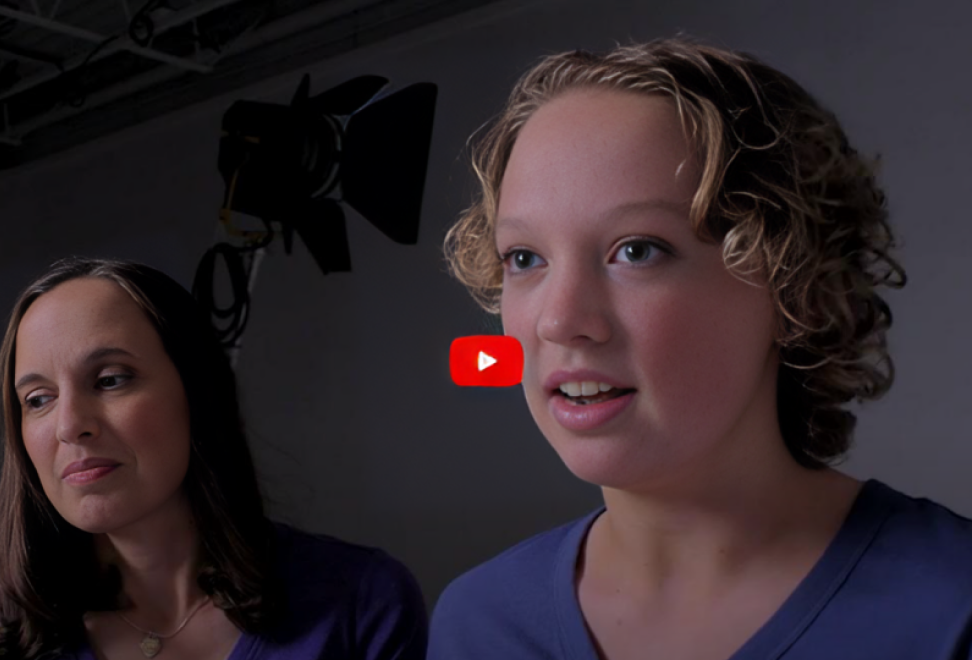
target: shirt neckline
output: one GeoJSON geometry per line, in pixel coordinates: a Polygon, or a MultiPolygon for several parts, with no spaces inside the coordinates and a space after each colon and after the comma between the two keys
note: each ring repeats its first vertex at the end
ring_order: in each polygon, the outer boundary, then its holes
{"type": "MultiPolygon", "coordinates": [[[[245,660],[251,656],[251,652],[260,638],[245,631],[241,631],[240,635],[237,639],[230,653],[226,656],[224,660],[245,660]]],[[[94,651],[90,643],[86,641],[75,657],[79,660],[96,660],[97,656],[94,651]]]]}
{"type": "MultiPolygon", "coordinates": [[[[776,660],[800,637],[844,583],[892,511],[895,491],[879,481],[872,479],[864,483],[839,530],[819,560],[775,613],[734,653],[726,660],[776,660]]],[[[554,566],[554,606],[556,610],[563,656],[570,660],[598,660],[598,655],[584,619],[576,593],[575,576],[579,553],[593,523],[607,509],[603,506],[576,522],[561,544],[554,566]]]]}

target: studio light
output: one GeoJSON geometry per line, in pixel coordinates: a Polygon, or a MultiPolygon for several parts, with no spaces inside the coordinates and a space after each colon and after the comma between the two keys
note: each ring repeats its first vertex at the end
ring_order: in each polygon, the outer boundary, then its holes
{"type": "Polygon", "coordinates": [[[221,221],[228,234],[239,243],[219,243],[208,251],[200,264],[193,286],[194,294],[211,313],[224,346],[236,347],[246,321],[253,278],[263,250],[279,232],[287,254],[291,252],[295,233],[302,240],[323,273],[352,270],[343,205],[348,205],[397,244],[416,244],[437,90],[433,83],[418,83],[391,94],[381,95],[389,81],[379,76],[362,76],[311,97],[309,76],[303,77],[290,105],[236,101],[223,116],[218,165],[226,186],[221,221]],[[218,256],[224,260],[233,288],[233,304],[225,308],[216,307],[213,292],[213,279],[218,256]],[[234,213],[259,218],[264,228],[248,231],[236,225],[234,213]]]}

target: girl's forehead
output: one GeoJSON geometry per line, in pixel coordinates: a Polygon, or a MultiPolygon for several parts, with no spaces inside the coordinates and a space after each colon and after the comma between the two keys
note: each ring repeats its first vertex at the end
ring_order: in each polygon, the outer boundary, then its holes
{"type": "Polygon", "coordinates": [[[524,126],[512,150],[501,184],[496,226],[498,234],[508,228],[521,228],[537,218],[598,218],[631,208],[680,207],[690,203],[698,184],[698,166],[685,138],[676,110],[671,102],[661,96],[597,90],[565,94],[542,106],[524,126]]]}

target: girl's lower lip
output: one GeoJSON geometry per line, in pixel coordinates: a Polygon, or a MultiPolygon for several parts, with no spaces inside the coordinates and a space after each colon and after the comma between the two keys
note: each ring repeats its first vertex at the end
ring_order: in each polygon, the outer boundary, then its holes
{"type": "Polygon", "coordinates": [[[613,419],[626,409],[633,399],[635,392],[633,391],[603,402],[581,405],[570,403],[565,397],[558,394],[553,395],[549,403],[549,408],[556,421],[566,429],[574,431],[586,431],[594,429],[608,422],[613,419]]]}
{"type": "Polygon", "coordinates": [[[112,472],[119,466],[105,466],[97,467],[82,471],[73,473],[63,478],[65,482],[73,484],[87,484],[98,480],[112,472]]]}

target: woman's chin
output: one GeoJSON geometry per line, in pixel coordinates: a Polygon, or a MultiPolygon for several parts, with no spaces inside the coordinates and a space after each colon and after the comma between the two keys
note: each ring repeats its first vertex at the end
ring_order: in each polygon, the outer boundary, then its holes
{"type": "Polygon", "coordinates": [[[101,502],[83,501],[69,511],[64,511],[60,513],[69,524],[85,532],[92,534],[104,534],[113,532],[129,524],[133,516],[127,511],[109,502],[101,502]]]}

